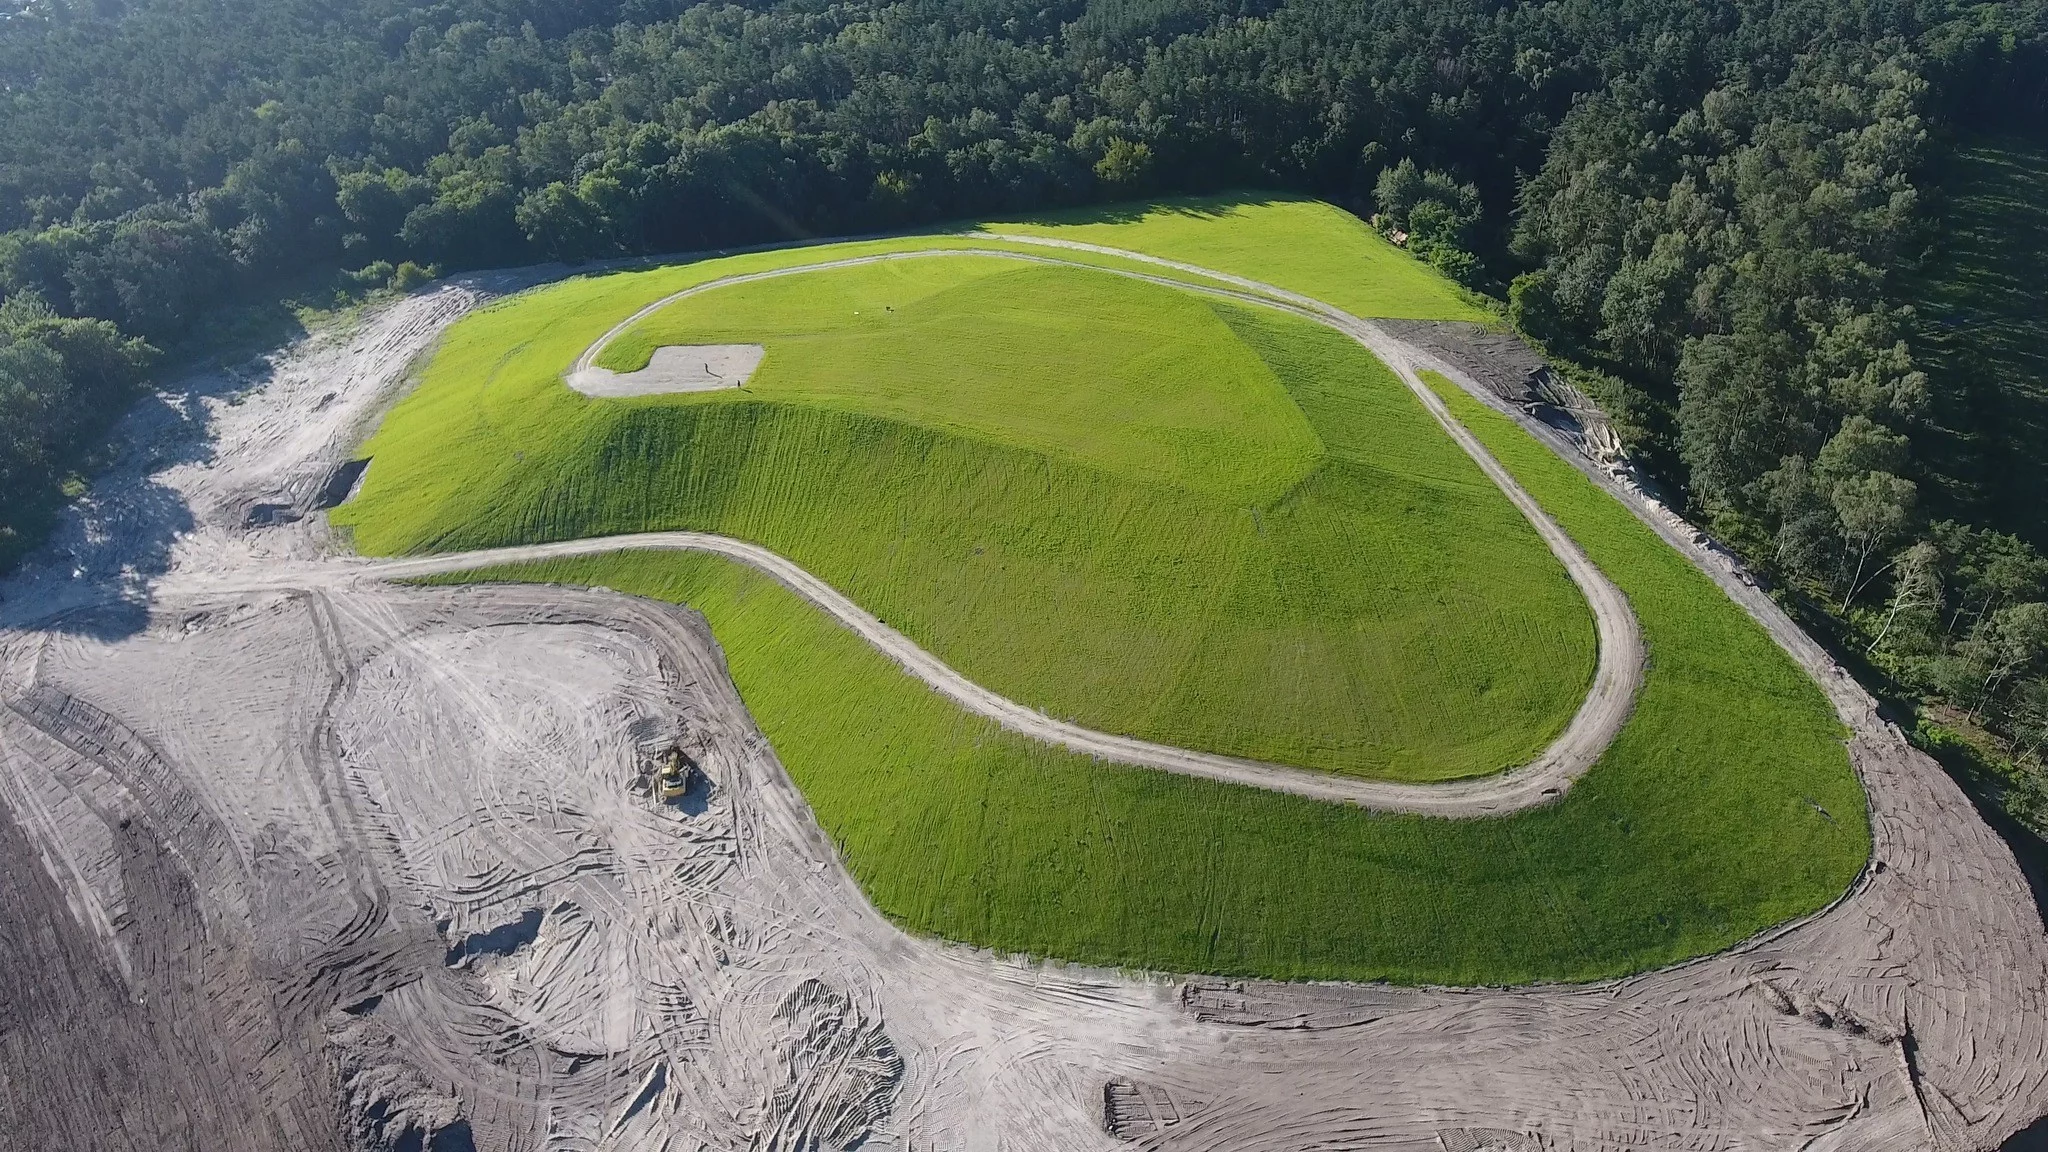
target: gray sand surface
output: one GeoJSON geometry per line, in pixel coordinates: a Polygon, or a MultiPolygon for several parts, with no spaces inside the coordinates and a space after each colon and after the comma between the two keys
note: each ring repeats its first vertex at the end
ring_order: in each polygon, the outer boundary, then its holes
{"type": "Polygon", "coordinates": [[[255,505],[308,506],[403,378],[404,364],[458,314],[519,278],[438,287],[282,356],[258,387],[194,380],[129,420],[130,462],[101,481],[25,575],[0,588],[0,858],[15,896],[0,912],[0,1148],[959,1149],[1989,1149],[2048,1110],[2048,937],[2019,867],[1951,780],[1879,717],[1870,698],[1688,527],[1604,467],[1578,460],[1756,615],[1819,680],[1852,732],[1851,754],[1870,794],[1877,854],[1853,890],[1830,910],[1713,958],[1601,986],[1455,990],[1154,978],[1007,958],[905,935],[869,907],[737,698],[703,622],[687,609],[546,586],[423,589],[388,585],[335,560],[319,511],[250,526],[255,505]],[[703,779],[666,801],[649,776],[673,748],[686,752],[703,779]]]}

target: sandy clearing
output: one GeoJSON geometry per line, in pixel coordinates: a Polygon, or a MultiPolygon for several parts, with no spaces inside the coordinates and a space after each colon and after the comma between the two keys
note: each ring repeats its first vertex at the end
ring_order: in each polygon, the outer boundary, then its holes
{"type": "MultiPolygon", "coordinates": [[[[1020,961],[904,936],[868,907],[734,694],[711,639],[691,612],[616,596],[523,586],[422,590],[348,581],[296,591],[158,595],[146,619],[119,606],[137,566],[70,578],[81,530],[5,590],[0,619],[0,821],[1,863],[40,895],[0,906],[0,997],[0,1019],[67,988],[88,989],[42,1027],[0,1031],[1,1147],[220,1147],[750,1149],[844,1146],[863,1124],[875,1149],[1768,1149],[1989,1149],[2048,1108],[2048,939],[2018,866],[1958,789],[1761,597],[1613,477],[1586,465],[1754,611],[1819,678],[1856,734],[1849,750],[1870,794],[1876,862],[1839,905],[1723,955],[1602,986],[1458,990],[1159,979],[1020,961]],[[715,784],[697,812],[667,813],[617,785],[643,750],[681,732],[715,784]],[[85,603],[53,626],[22,624],[85,603]]],[[[203,447],[178,505],[214,543],[172,541],[159,561],[190,586],[271,571],[319,547],[318,519],[253,529],[225,510],[268,493],[238,460],[318,473],[345,458],[346,442],[298,458],[234,431],[287,425],[322,394],[289,388],[248,394],[255,421],[188,428],[203,447]]],[[[151,503],[104,479],[81,518],[128,505],[87,561],[148,545],[151,503]]],[[[340,367],[361,392],[394,387],[409,351],[367,340],[340,367]]],[[[429,303],[416,298],[365,324],[403,326],[429,303]]],[[[325,352],[308,345],[280,360],[281,379],[325,352]]]]}
{"type": "Polygon", "coordinates": [[[589,363],[587,354],[564,378],[570,388],[598,399],[722,390],[743,387],[764,357],[765,349],[759,344],[712,344],[708,345],[664,345],[652,350],[648,365],[636,371],[623,373],[589,363]]]}

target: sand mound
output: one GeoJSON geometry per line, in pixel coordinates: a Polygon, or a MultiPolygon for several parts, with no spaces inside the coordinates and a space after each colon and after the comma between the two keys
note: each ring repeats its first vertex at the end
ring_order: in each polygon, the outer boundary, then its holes
{"type": "Polygon", "coordinates": [[[759,344],[711,344],[658,347],[652,354],[648,366],[625,374],[597,366],[578,367],[565,378],[570,387],[590,397],[609,398],[706,391],[741,387],[761,363],[766,350],[759,344]]]}

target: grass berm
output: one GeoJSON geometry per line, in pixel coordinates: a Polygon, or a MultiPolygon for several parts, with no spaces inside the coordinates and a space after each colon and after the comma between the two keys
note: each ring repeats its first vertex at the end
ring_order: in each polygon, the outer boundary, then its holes
{"type": "MultiPolygon", "coordinates": [[[[1487,983],[1610,977],[1713,950],[1833,899],[1854,876],[1870,850],[1864,800],[1819,689],[1707,578],[1605,493],[1506,420],[1447,386],[1441,389],[1457,413],[1631,598],[1651,656],[1637,709],[1605,757],[1558,803],[1500,818],[1454,821],[1381,814],[1100,762],[1041,745],[964,714],[772,580],[714,556],[643,552],[458,576],[588,583],[689,603],[709,618],[746,702],[872,899],[905,927],[987,946],[1104,964],[1280,977],[1487,983]]],[[[1227,306],[1210,311],[1249,347],[1276,340],[1260,357],[1286,385],[1288,357],[1306,358],[1309,376],[1330,380],[1313,336],[1227,306]]],[[[442,490],[435,522],[411,525],[421,547],[465,546],[467,508],[442,490]]],[[[1102,240],[1144,250],[1149,216],[1133,211],[1102,240]]],[[[604,325],[600,317],[546,354],[558,370],[604,325]]],[[[612,318],[672,287],[646,283],[606,303],[612,318]]],[[[1334,459],[1340,452],[1299,389],[1288,389],[1334,459]]],[[[1254,252],[1224,270],[1263,277],[1254,252]]],[[[530,349],[508,356],[501,332],[497,379],[530,349]]],[[[455,398],[453,411],[483,403],[488,387],[455,398]]],[[[386,432],[434,414],[401,409],[386,432]]],[[[1145,486],[1135,474],[1095,468],[1127,487],[1145,486]]],[[[1402,466],[1429,481],[1428,453],[1402,466]]],[[[964,432],[986,449],[1028,450],[964,432]]],[[[461,328],[441,355],[457,354],[461,328]]],[[[595,280],[561,290],[591,293],[595,280]]]]}
{"type": "MultiPolygon", "coordinates": [[[[1490,773],[1533,757],[1568,723],[1590,681],[1596,653],[1589,610],[1534,532],[1379,363],[1355,343],[1307,321],[1098,272],[984,257],[930,256],[731,285],[680,300],[625,335],[607,366],[630,371],[657,345],[759,341],[768,354],[746,390],[596,402],[564,389],[558,373],[619,311],[574,307],[585,282],[523,297],[461,324],[368,449],[376,461],[360,498],[340,515],[367,552],[462,548],[658,529],[705,530],[757,542],[791,558],[980,684],[1062,719],[1172,744],[1359,775],[1426,781],[1490,773]]],[[[697,269],[705,277],[769,262],[749,256],[697,269]]]]}

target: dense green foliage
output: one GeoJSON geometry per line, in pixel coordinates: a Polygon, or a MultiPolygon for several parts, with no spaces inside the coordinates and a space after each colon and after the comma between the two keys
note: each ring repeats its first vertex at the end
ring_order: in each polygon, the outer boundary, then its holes
{"type": "MultiPolygon", "coordinates": [[[[1939,157],[1942,125],[1997,114],[2038,130],[2048,87],[2048,19],[2039,0],[1838,0],[1509,4],[1494,0],[770,0],[698,3],[681,0],[15,0],[0,29],[0,295],[34,292],[63,315],[106,319],[162,346],[222,299],[266,291],[284,273],[337,265],[405,287],[440,268],[733,245],[1235,185],[1306,191],[1370,213],[1439,268],[1495,288],[1533,267],[1520,316],[1613,374],[1605,397],[1672,477],[1774,533],[1782,516],[1760,484],[1790,454],[1810,461],[1848,413],[1900,430],[1917,408],[1887,264],[1922,219],[1920,169],[1939,157]]],[[[55,455],[80,436],[69,426],[41,449],[55,455]]],[[[1903,491],[1866,482],[1867,505],[1903,491]]]]}
{"type": "MultiPolygon", "coordinates": [[[[2048,259],[2048,148],[2003,137],[1959,148],[1941,186],[1943,224],[1932,254],[1911,282],[1911,298],[1918,312],[1916,345],[1930,378],[1928,414],[1913,430],[1912,447],[1927,459],[1929,522],[1909,526],[1909,543],[1888,559],[1887,598],[1874,597],[1850,620],[1858,644],[1902,685],[1943,699],[1950,709],[1942,717],[1976,745],[1963,761],[2012,814],[2039,832],[2048,833],[2048,611],[2048,497],[2048,302],[2044,302],[2042,270],[2048,259]],[[1969,520],[2006,529],[1971,527],[1969,520]]],[[[1923,725],[1937,751],[1960,748],[1959,737],[1923,725]]]]}
{"type": "MultiPolygon", "coordinates": [[[[1839,640],[1907,690],[1940,698],[2011,756],[2019,776],[2039,776],[2048,730],[2048,558],[2043,558],[2048,403],[2047,310],[2038,269],[2048,246],[2048,164],[2040,147],[2015,138],[1958,149],[1941,160],[1939,228],[1930,228],[1919,207],[1934,144],[1925,115],[1931,90],[1912,51],[1897,42],[1809,56],[1782,87],[1764,92],[1732,84],[1687,113],[1618,100],[1584,103],[1560,130],[1544,173],[1525,190],[1517,242],[1543,265],[1516,280],[1510,303],[1519,323],[1598,360],[1617,377],[1607,396],[1650,447],[1680,458],[1693,500],[1717,528],[1835,620],[1839,640]],[[1633,166],[1614,165],[1616,141],[1654,140],[1633,166]]],[[[2015,800],[2014,815],[2048,832],[2045,806],[2015,800]]],[[[2023,779],[2010,796],[2041,790],[2023,779]]]]}
{"type": "Polygon", "coordinates": [[[32,294],[18,294],[0,302],[0,568],[9,564],[35,539],[51,510],[58,482],[64,480],[91,443],[136,396],[136,388],[153,356],[140,339],[124,338],[110,322],[59,317],[32,294]]]}
{"type": "Polygon", "coordinates": [[[1446,388],[1446,400],[1631,597],[1652,655],[1640,704],[1610,752],[1560,803],[1502,819],[1447,821],[1392,816],[1094,761],[1022,739],[961,712],[773,581],[715,557],[641,553],[468,574],[454,580],[523,579],[593,584],[685,602],[707,614],[745,701],[873,901],[905,927],[1001,949],[1176,971],[1469,984],[1610,977],[1710,951],[1833,899],[1861,867],[1870,845],[1863,800],[1827,705],[1811,682],[1739,608],[1623,508],[1502,418],[1446,388]]]}
{"type": "MultiPolygon", "coordinates": [[[[366,552],[443,549],[671,528],[713,531],[762,543],[796,561],[979,683],[1058,717],[1182,745],[1361,774],[1425,780],[1485,773],[1528,759],[1567,724],[1591,678],[1595,643],[1589,611],[1538,537],[1388,371],[1356,344],[1307,321],[1108,274],[986,257],[920,257],[753,281],[684,297],[620,339],[616,366],[634,368],[655,344],[760,341],[768,354],[746,390],[593,402],[563,387],[558,373],[620,314],[693,282],[884,248],[875,242],[741,257],[583,280],[530,293],[457,324],[409,397],[365,448],[376,460],[358,498],[334,514],[366,552]]],[[[1405,303],[1419,309],[1442,290],[1435,285],[1405,303]]]]}
{"type": "Polygon", "coordinates": [[[2048,384],[2048,240],[2048,145],[2010,137],[1980,141],[1957,150],[1948,161],[1940,193],[1941,226],[1929,257],[1911,280],[1909,298],[1918,312],[1917,350],[1929,376],[1930,409],[1925,424],[1914,430],[1915,447],[1930,460],[1931,504],[1943,515],[1998,527],[2048,548],[2048,384]]]}

